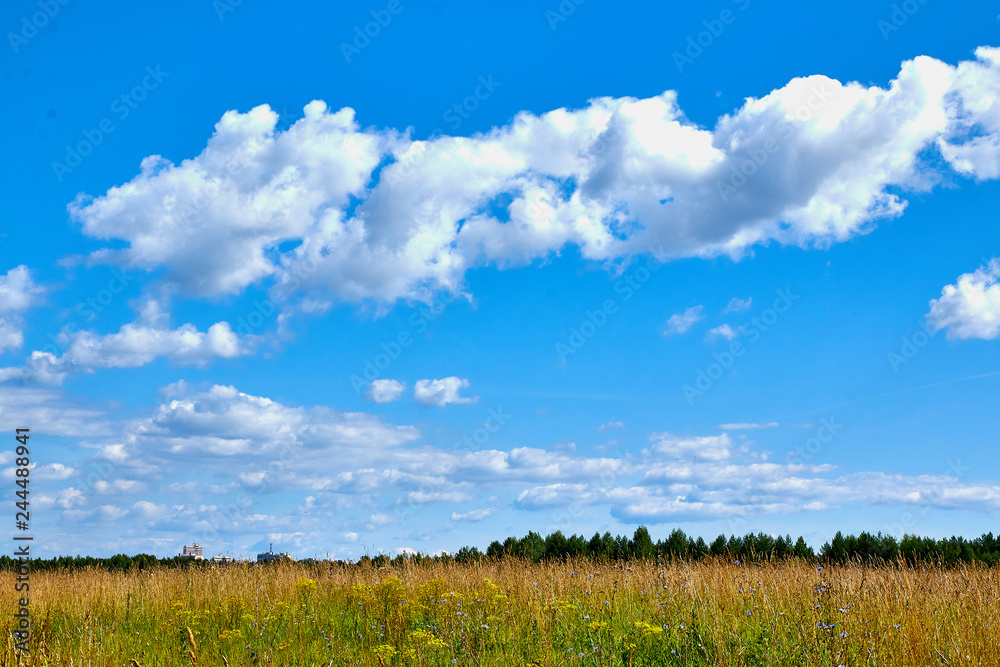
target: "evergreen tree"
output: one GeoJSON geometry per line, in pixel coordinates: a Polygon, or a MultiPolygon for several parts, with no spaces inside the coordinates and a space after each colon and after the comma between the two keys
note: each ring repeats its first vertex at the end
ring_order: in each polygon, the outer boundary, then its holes
{"type": "Polygon", "coordinates": [[[814,556],[813,550],[809,547],[802,536],[799,536],[794,545],[794,554],[797,558],[808,559],[813,558],[814,556]]]}
{"type": "Polygon", "coordinates": [[[567,540],[561,531],[558,530],[546,537],[545,542],[544,555],[545,559],[560,560],[564,559],[568,552],[568,547],[567,540]]]}
{"type": "Polygon", "coordinates": [[[669,555],[674,558],[683,559],[687,557],[688,539],[684,532],[678,528],[674,528],[669,535],[667,542],[667,547],[669,555]]]}
{"type": "Polygon", "coordinates": [[[499,559],[503,557],[504,553],[503,545],[499,541],[495,540],[490,543],[487,549],[486,554],[487,557],[493,559],[499,559]]]}
{"type": "Polygon", "coordinates": [[[545,542],[537,532],[530,531],[520,542],[520,552],[524,557],[529,558],[535,562],[539,562],[545,554],[545,542]]]}
{"type": "Polygon", "coordinates": [[[629,547],[630,555],[642,559],[647,559],[652,558],[655,554],[655,548],[649,533],[648,529],[643,526],[639,526],[635,531],[629,547]]]}

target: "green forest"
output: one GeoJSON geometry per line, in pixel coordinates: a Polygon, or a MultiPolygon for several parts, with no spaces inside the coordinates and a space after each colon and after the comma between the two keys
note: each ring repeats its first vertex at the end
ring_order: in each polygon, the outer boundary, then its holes
{"type": "MultiPolygon", "coordinates": [[[[544,537],[533,531],[520,538],[510,537],[492,542],[483,553],[477,546],[465,546],[451,554],[388,554],[366,555],[355,561],[306,559],[311,562],[347,565],[376,565],[447,561],[465,562],[486,559],[526,559],[536,562],[583,558],[606,562],[646,559],[692,560],[724,558],[746,563],[801,559],[830,564],[873,561],[951,565],[977,562],[991,565],[1000,562],[1000,539],[991,532],[971,540],[956,536],[940,539],[907,535],[898,540],[893,536],[863,532],[858,535],[844,535],[840,531],[816,552],[802,537],[774,536],[760,532],[747,534],[741,537],[720,535],[709,543],[702,537],[695,538],[676,528],[665,537],[654,541],[647,528],[640,525],[631,536],[595,533],[591,538],[574,534],[568,537],[558,530],[544,537]]],[[[119,554],[108,558],[68,556],[20,561],[5,555],[0,557],[0,570],[14,570],[26,562],[33,571],[93,568],[122,571],[141,570],[156,567],[218,567],[223,565],[189,557],[160,558],[149,554],[126,555],[119,554]]]]}

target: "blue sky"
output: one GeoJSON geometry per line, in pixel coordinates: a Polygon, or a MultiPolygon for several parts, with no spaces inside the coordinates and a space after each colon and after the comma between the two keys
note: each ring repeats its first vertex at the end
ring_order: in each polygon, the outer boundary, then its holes
{"type": "MultiPolygon", "coordinates": [[[[208,552],[250,556],[272,543],[299,556],[353,557],[376,550],[435,552],[527,532],[628,532],[645,523],[656,538],[676,527],[704,536],[752,531],[801,534],[818,546],[837,530],[972,536],[998,529],[1000,470],[995,456],[1000,380],[1000,235],[996,221],[1000,191],[1000,24],[995,3],[845,3],[812,7],[745,0],[681,5],[527,2],[515,6],[401,0],[379,3],[148,3],[102,8],[46,0],[8,3],[2,13],[6,141],[0,251],[0,424],[33,432],[32,519],[39,554],[174,553],[199,540],[208,552]]],[[[13,489],[15,459],[9,446],[0,466],[13,489]]]]}

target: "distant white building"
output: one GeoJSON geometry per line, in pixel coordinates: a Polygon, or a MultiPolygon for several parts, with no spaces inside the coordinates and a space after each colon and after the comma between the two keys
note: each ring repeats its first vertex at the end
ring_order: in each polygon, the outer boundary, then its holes
{"type": "Polygon", "coordinates": [[[270,543],[268,552],[260,553],[257,556],[257,563],[265,562],[287,560],[294,560],[290,554],[286,552],[284,553],[277,553],[273,552],[273,543],[270,543]]]}
{"type": "Polygon", "coordinates": [[[184,545],[182,552],[179,556],[183,557],[191,557],[197,560],[203,560],[203,546],[196,543],[189,545],[184,545]]]}
{"type": "Polygon", "coordinates": [[[216,563],[226,564],[235,562],[235,558],[227,556],[225,556],[220,553],[220,554],[211,558],[211,562],[216,563]]]}

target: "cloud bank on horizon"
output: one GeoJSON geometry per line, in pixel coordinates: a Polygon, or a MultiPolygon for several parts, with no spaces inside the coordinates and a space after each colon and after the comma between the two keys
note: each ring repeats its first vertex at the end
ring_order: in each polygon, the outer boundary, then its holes
{"type": "MultiPolygon", "coordinates": [[[[540,513],[554,529],[565,528],[565,517],[601,507],[617,520],[655,525],[686,520],[724,519],[737,532],[757,516],[803,510],[811,512],[840,507],[896,504],[910,508],[967,509],[992,512],[1000,510],[1000,485],[960,481],[961,469],[938,475],[908,475],[873,472],[838,472],[835,465],[810,463],[808,452],[792,452],[776,462],[750,440],[732,435],[680,436],[665,432],[648,435],[650,446],[634,454],[602,457],[522,446],[505,451],[484,447],[443,447],[426,444],[417,427],[391,425],[375,415],[287,405],[221,385],[200,389],[181,382],[162,389],[162,403],[148,416],[116,422],[105,415],[87,442],[95,455],[72,466],[52,465],[34,470],[35,479],[65,481],[64,488],[35,495],[32,501],[40,511],[57,512],[80,529],[97,529],[111,520],[129,529],[114,542],[123,547],[143,542],[136,534],[188,535],[207,543],[235,543],[248,532],[263,532],[302,551],[320,550],[326,539],[352,543],[351,535],[387,526],[400,527],[424,513],[452,507],[451,522],[479,521],[497,513],[501,496],[516,510],[540,513]],[[274,515],[259,508],[287,490],[306,492],[305,500],[274,515]]],[[[92,420],[100,413],[37,420],[47,426],[41,432],[75,430],[80,417],[92,420]]],[[[53,395],[41,392],[21,405],[26,414],[43,406],[53,395]]],[[[73,545],[59,541],[51,548],[71,549],[73,545]]],[[[13,464],[7,452],[0,464],[13,464]]],[[[731,429],[757,425],[723,425],[731,429]]],[[[10,394],[0,387],[5,404],[10,394]]],[[[12,467],[2,473],[12,480],[12,467]]]]}

